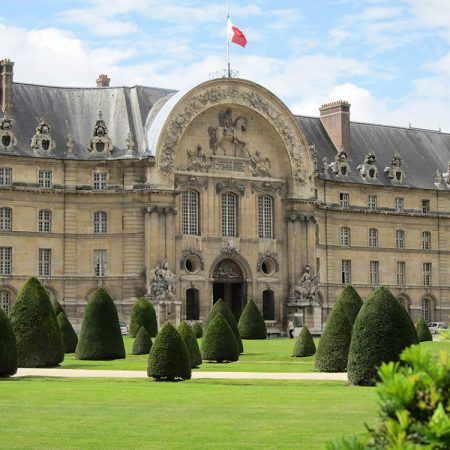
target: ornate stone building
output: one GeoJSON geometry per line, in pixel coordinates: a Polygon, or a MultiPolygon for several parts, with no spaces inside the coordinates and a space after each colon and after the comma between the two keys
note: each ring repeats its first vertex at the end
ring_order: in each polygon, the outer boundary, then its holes
{"type": "Polygon", "coordinates": [[[0,62],[0,305],[8,311],[28,276],[37,275],[45,283],[51,296],[58,299],[78,326],[91,291],[101,285],[109,291],[125,320],[137,296],[146,295],[157,307],[160,320],[204,320],[215,300],[222,297],[238,317],[247,299],[252,297],[261,309],[271,331],[284,331],[288,315],[319,332],[344,284],[351,282],[364,297],[380,284],[388,286],[415,318],[448,321],[450,304],[450,135],[441,132],[350,122],[350,105],[342,101],[321,106],[319,118],[295,116],[272,92],[248,80],[232,78],[213,79],[184,92],[144,87],[110,87],[107,75],[100,75],[95,88],[69,88],[42,86],[13,82],[13,63],[5,59],[0,62]]]}

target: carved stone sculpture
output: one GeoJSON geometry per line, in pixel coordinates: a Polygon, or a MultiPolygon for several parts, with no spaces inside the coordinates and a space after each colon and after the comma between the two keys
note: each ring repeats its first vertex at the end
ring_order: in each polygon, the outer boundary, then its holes
{"type": "Polygon", "coordinates": [[[363,164],[358,166],[357,168],[360,172],[361,175],[364,180],[370,182],[377,181],[378,177],[378,169],[376,165],[376,158],[374,152],[369,152],[365,157],[363,164]]]}
{"type": "Polygon", "coordinates": [[[8,118],[3,118],[0,122],[0,150],[5,151],[9,151],[13,150],[17,143],[16,138],[12,131],[12,119],[8,118]]]}
{"type": "Polygon", "coordinates": [[[449,188],[450,188],[450,162],[448,163],[447,172],[442,174],[443,178],[443,179],[449,188]]]}
{"type": "Polygon", "coordinates": [[[133,138],[133,134],[130,130],[129,132],[126,140],[127,152],[130,156],[131,155],[133,154],[135,143],[133,138]]]}
{"type": "Polygon", "coordinates": [[[90,156],[97,157],[101,157],[110,156],[113,149],[113,145],[111,140],[108,135],[108,131],[105,123],[102,117],[101,111],[99,111],[99,116],[96,122],[94,127],[93,136],[90,141],[87,147],[90,153],[90,156]]]}
{"type": "Polygon", "coordinates": [[[52,152],[56,148],[56,144],[51,135],[51,128],[48,123],[41,119],[37,127],[36,126],[36,131],[31,141],[31,147],[35,152],[39,154],[46,155],[52,152]]]}
{"type": "Polygon", "coordinates": [[[269,158],[262,157],[260,151],[257,150],[254,155],[250,156],[250,165],[253,176],[258,177],[271,177],[270,170],[270,162],[269,158]]]}
{"type": "Polygon", "coordinates": [[[74,142],[71,133],[69,133],[66,140],[66,148],[67,156],[73,156],[74,142]]]}
{"type": "Polygon", "coordinates": [[[401,167],[402,163],[402,159],[398,153],[396,153],[393,157],[391,161],[390,166],[384,170],[388,172],[388,177],[392,184],[402,184],[404,181],[405,176],[403,171],[401,167]]]}
{"type": "Polygon", "coordinates": [[[201,146],[198,145],[196,150],[194,151],[187,149],[188,160],[188,164],[184,170],[190,171],[201,172],[208,172],[209,168],[211,167],[211,163],[209,159],[204,152],[201,146]]]}
{"type": "Polygon", "coordinates": [[[348,163],[348,158],[347,154],[344,150],[340,150],[336,155],[334,163],[330,165],[332,169],[333,174],[338,178],[343,179],[347,178],[351,172],[350,167],[348,163]]]}
{"type": "Polygon", "coordinates": [[[148,291],[147,295],[159,300],[175,300],[175,292],[177,280],[177,276],[168,268],[168,263],[166,259],[164,259],[161,264],[154,269],[150,271],[148,278],[148,291]]]}
{"type": "Polygon", "coordinates": [[[310,304],[319,302],[318,287],[318,276],[313,277],[310,272],[310,268],[309,265],[306,265],[303,274],[299,276],[298,280],[294,287],[294,297],[300,301],[303,302],[307,301],[310,304]]]}
{"type": "Polygon", "coordinates": [[[236,245],[235,241],[231,240],[229,240],[225,242],[221,250],[221,253],[226,255],[230,256],[234,255],[239,254],[239,250],[236,245]]]}
{"type": "Polygon", "coordinates": [[[314,172],[317,173],[318,171],[318,170],[317,151],[316,146],[313,144],[308,147],[313,161],[314,167],[314,172]]]}

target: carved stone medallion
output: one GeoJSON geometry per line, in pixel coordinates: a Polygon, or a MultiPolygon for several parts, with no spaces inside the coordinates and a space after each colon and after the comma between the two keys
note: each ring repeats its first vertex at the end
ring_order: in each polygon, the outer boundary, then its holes
{"type": "Polygon", "coordinates": [[[90,157],[107,157],[111,155],[113,149],[113,145],[111,140],[108,135],[108,131],[105,123],[102,117],[101,111],[99,111],[99,115],[94,127],[93,136],[90,141],[87,147],[90,153],[90,157]]]}
{"type": "Polygon", "coordinates": [[[36,128],[36,132],[32,139],[31,144],[31,148],[37,153],[43,155],[48,155],[56,148],[56,144],[54,140],[51,135],[51,128],[49,124],[42,119],[40,120],[36,128]]]}
{"type": "Polygon", "coordinates": [[[363,164],[357,167],[360,173],[362,178],[367,182],[374,182],[378,180],[378,169],[376,165],[376,158],[374,152],[369,152],[365,157],[363,164]]]}
{"type": "Polygon", "coordinates": [[[12,125],[13,121],[9,118],[3,118],[0,122],[0,150],[5,151],[9,151],[13,150],[17,143],[16,138],[12,131],[12,125]]]}

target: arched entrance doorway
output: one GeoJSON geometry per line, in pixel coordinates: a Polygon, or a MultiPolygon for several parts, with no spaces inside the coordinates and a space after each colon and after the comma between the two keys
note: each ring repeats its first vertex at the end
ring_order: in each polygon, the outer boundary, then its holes
{"type": "Polygon", "coordinates": [[[213,273],[213,303],[220,299],[221,299],[229,306],[237,321],[238,320],[246,303],[247,289],[242,270],[238,263],[230,259],[224,259],[218,263],[213,273]]]}

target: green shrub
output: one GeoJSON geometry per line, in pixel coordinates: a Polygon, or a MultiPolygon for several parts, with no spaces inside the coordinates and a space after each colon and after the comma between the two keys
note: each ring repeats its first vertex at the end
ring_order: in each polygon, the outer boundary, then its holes
{"type": "Polygon", "coordinates": [[[10,322],[5,312],[0,307],[0,377],[8,377],[14,375],[17,371],[18,364],[17,357],[17,348],[16,339],[10,322]]]}
{"type": "Polygon", "coordinates": [[[238,327],[239,332],[242,339],[267,339],[267,328],[264,320],[258,308],[251,298],[247,303],[241,315],[239,320],[238,327]]]}
{"type": "Polygon", "coordinates": [[[153,344],[151,337],[144,326],[141,326],[138,332],[134,341],[132,349],[131,354],[138,355],[149,354],[153,344]]]}
{"type": "Polygon", "coordinates": [[[197,340],[195,336],[191,327],[183,320],[177,328],[177,330],[184,341],[188,350],[189,355],[191,364],[191,368],[199,367],[202,363],[202,359],[200,351],[197,340]]]}
{"type": "Polygon", "coordinates": [[[32,277],[25,284],[20,291],[17,297],[10,315],[10,319],[17,343],[17,347],[18,367],[46,367],[57,366],[64,358],[64,353],[62,337],[52,305],[45,289],[36,277],[32,277]]]}
{"type": "Polygon", "coordinates": [[[239,357],[239,348],[235,336],[228,323],[224,318],[220,312],[214,316],[206,328],[201,348],[202,356],[204,360],[221,362],[226,361],[237,361],[239,357]]]}
{"type": "Polygon", "coordinates": [[[130,337],[136,337],[137,334],[141,326],[144,326],[151,337],[154,337],[158,334],[156,313],[154,308],[152,304],[145,298],[141,296],[134,304],[131,311],[129,333],[130,337]]]}
{"type": "Polygon", "coordinates": [[[64,349],[65,353],[74,353],[78,342],[78,338],[70,322],[67,317],[62,310],[57,317],[58,324],[60,329],[63,341],[64,349]]]}
{"type": "Polygon", "coordinates": [[[316,347],[312,336],[308,328],[304,326],[301,331],[295,342],[292,356],[297,357],[302,357],[311,356],[316,353],[316,347]]]}
{"type": "Polygon", "coordinates": [[[125,349],[120,329],[117,311],[114,303],[107,291],[102,288],[98,288],[93,293],[87,304],[84,315],[78,343],[75,354],[77,359],[86,360],[104,360],[121,359],[125,358],[125,349]]]}
{"type": "Polygon", "coordinates": [[[347,285],[341,293],[338,298],[336,303],[340,303],[349,317],[351,323],[353,327],[353,325],[357,315],[363,304],[363,302],[361,298],[357,292],[352,285],[347,285]]]}
{"type": "Polygon", "coordinates": [[[57,299],[53,299],[55,300],[51,301],[55,314],[56,318],[62,311],[65,315],[65,312],[63,308],[57,299]]]}
{"type": "Polygon", "coordinates": [[[191,365],[188,351],[183,339],[172,324],[168,322],[162,328],[157,336],[150,352],[148,363],[147,375],[161,381],[175,381],[191,379],[191,365]]]}
{"type": "Polygon", "coordinates": [[[205,327],[205,333],[206,335],[206,330],[209,324],[219,312],[228,323],[235,336],[237,343],[238,343],[239,353],[243,353],[243,346],[238,327],[234,316],[230,309],[222,299],[218,299],[213,306],[208,316],[205,327]]]}
{"type": "Polygon", "coordinates": [[[201,338],[203,335],[203,330],[200,322],[196,322],[192,325],[192,329],[196,338],[201,338]]]}
{"type": "Polygon", "coordinates": [[[322,372],[342,372],[346,370],[347,366],[347,362],[352,333],[352,325],[348,315],[341,303],[336,303],[331,312],[326,324],[325,329],[319,341],[315,361],[316,369],[322,372]]]}
{"type": "Polygon", "coordinates": [[[450,329],[445,329],[447,330],[440,330],[439,333],[439,340],[442,341],[449,341],[450,339],[450,329]]]}
{"type": "Polygon", "coordinates": [[[423,318],[422,318],[417,322],[416,327],[416,329],[419,341],[420,342],[428,341],[432,341],[433,339],[430,331],[427,324],[423,318]]]}
{"type": "Polygon", "coordinates": [[[348,375],[349,381],[356,385],[374,385],[377,371],[382,362],[397,361],[402,351],[407,347],[418,342],[417,334],[411,320],[402,306],[386,287],[379,287],[367,298],[358,315],[354,324],[348,360],[348,375]]]}

